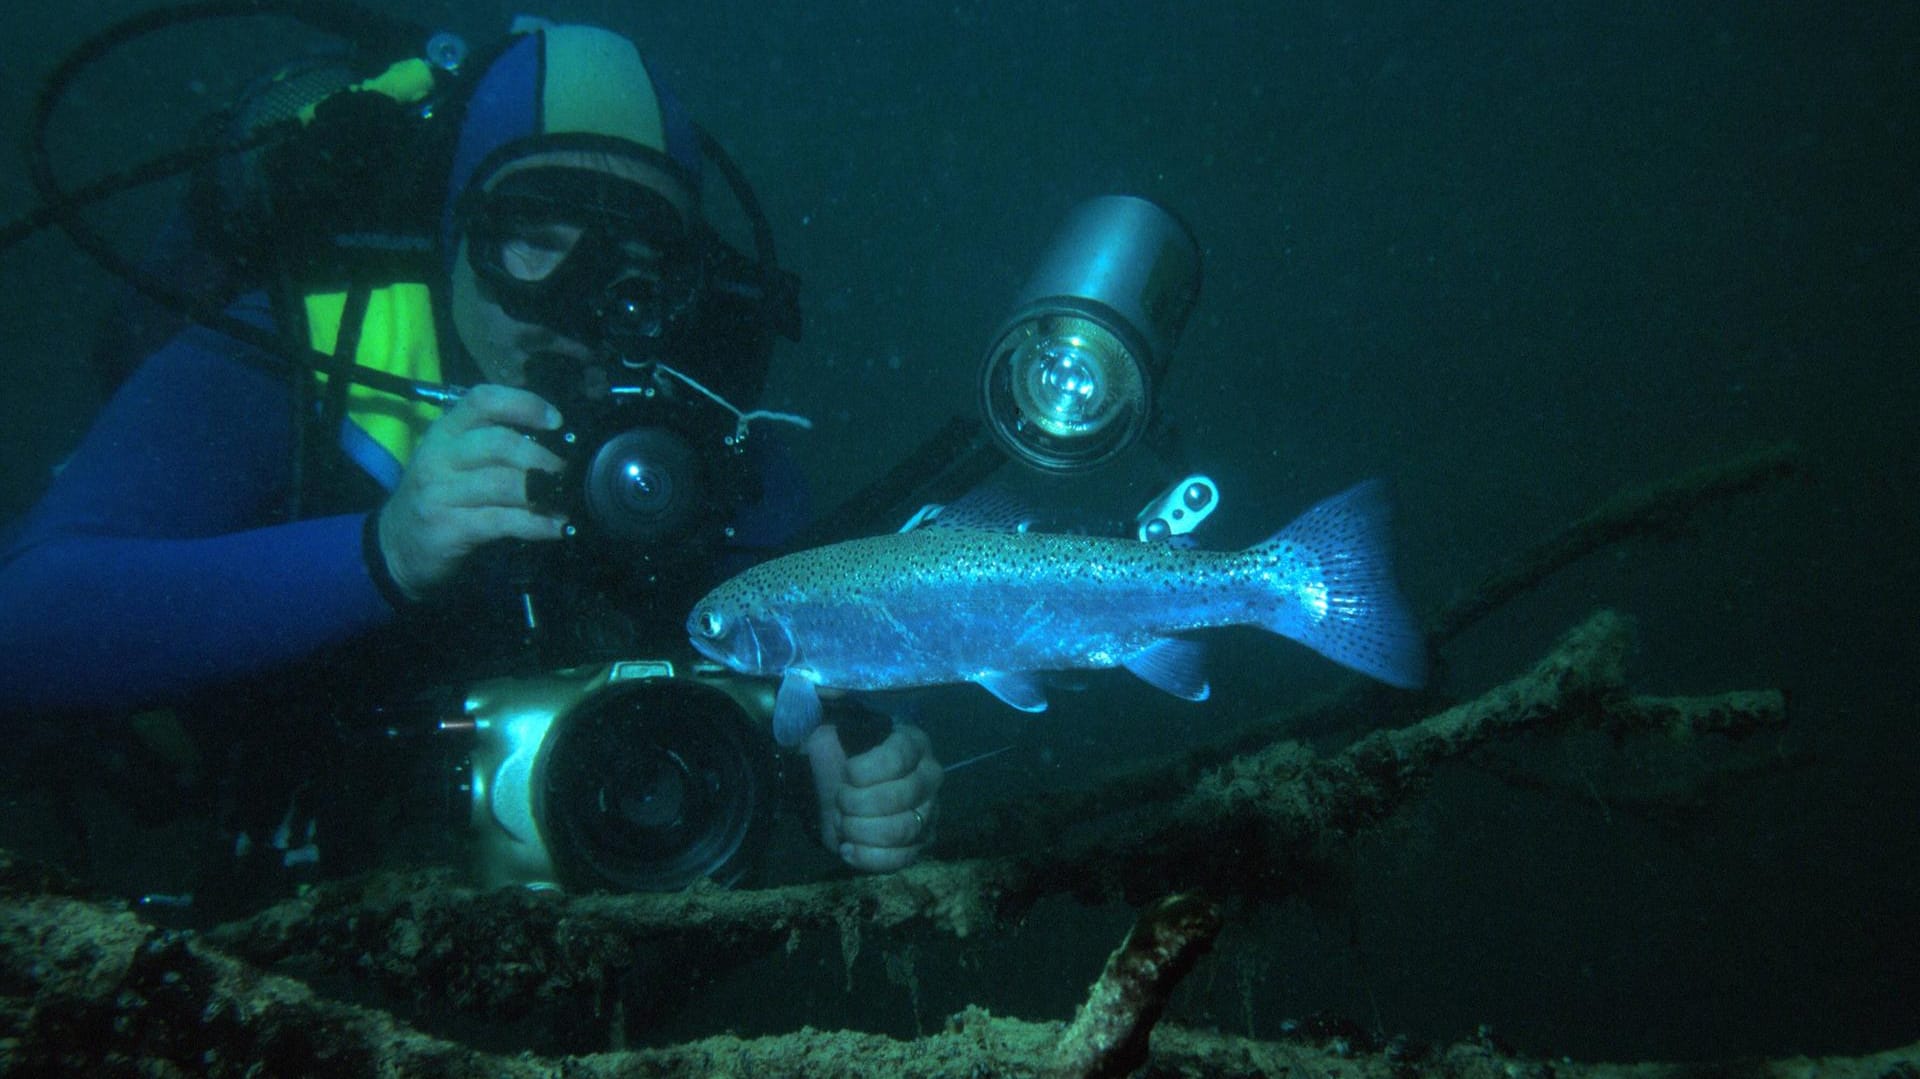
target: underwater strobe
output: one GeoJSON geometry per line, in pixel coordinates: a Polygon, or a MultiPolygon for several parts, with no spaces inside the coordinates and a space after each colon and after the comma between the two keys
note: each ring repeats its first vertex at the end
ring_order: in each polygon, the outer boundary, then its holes
{"type": "Polygon", "coordinates": [[[1003,447],[1027,464],[1056,473],[1089,468],[1109,460],[1141,436],[1152,414],[1154,381],[1160,377],[1197,298],[1201,274],[1200,248],[1186,225],[1159,205],[1136,196],[1103,196],[1077,205],[1057,232],[987,352],[980,383],[985,422],[1003,447]]]}

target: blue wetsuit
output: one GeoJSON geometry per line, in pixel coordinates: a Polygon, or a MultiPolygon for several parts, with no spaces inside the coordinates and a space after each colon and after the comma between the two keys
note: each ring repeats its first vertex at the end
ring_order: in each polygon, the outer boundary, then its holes
{"type": "MultiPolygon", "coordinates": [[[[392,623],[397,615],[373,583],[362,555],[362,533],[367,510],[284,523],[293,455],[292,407],[286,382],[236,358],[243,344],[193,327],[147,359],[114,396],[41,502],[10,530],[0,551],[0,713],[132,708],[279,669],[392,623]]],[[[805,492],[789,459],[775,452],[761,468],[766,496],[736,523],[736,543],[773,546],[805,516],[805,492]]]]}

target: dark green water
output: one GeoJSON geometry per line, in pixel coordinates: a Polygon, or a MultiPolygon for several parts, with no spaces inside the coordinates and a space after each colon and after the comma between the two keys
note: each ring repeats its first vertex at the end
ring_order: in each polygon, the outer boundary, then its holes
{"type": "MultiPolygon", "coordinates": [[[[1920,8],[1893,4],[896,4],[837,0],[806,5],[576,3],[549,12],[626,30],[756,181],[787,262],[806,277],[807,340],[781,354],[766,404],[817,420],[799,446],[826,502],[855,489],[971,399],[980,351],[1054,223],[1080,198],[1119,191],[1153,196],[1185,216],[1205,247],[1206,285],[1164,396],[1193,459],[1222,482],[1221,541],[1251,540],[1318,498],[1372,474],[1395,482],[1403,581],[1427,609],[1614,491],[1771,441],[1803,447],[1806,479],[1704,514],[1670,543],[1626,545],[1580,564],[1462,638],[1451,653],[1453,688],[1464,694],[1509,675],[1593,606],[1616,606],[1641,620],[1634,688],[1655,694],[1782,686],[1795,711],[1778,753],[1812,751],[1813,765],[1726,785],[1683,828],[1655,828],[1610,808],[1604,793],[1712,762],[1712,756],[1582,742],[1519,752],[1528,767],[1593,783],[1590,803],[1528,795],[1464,768],[1356,850],[1349,891],[1330,905],[1276,908],[1237,928],[1188,1017],[1271,1035],[1281,1017],[1323,1010],[1440,1040],[1489,1022],[1530,1051],[1585,1058],[1706,1057],[1876,1049],[1920,1037],[1920,791],[1914,701],[1920,325],[1920,8]]],[[[1328,665],[1273,640],[1232,637],[1220,647],[1215,701],[1199,712],[1116,682],[1029,720],[966,693],[923,721],[948,760],[1012,741],[1017,750],[952,780],[953,808],[1020,796],[1252,716],[1335,682],[1328,665]]],[[[111,283],[57,238],[43,235],[0,256],[7,450],[0,458],[0,512],[23,509],[84,429],[95,403],[81,360],[111,283]]],[[[271,46],[228,26],[128,53],[85,84],[60,153],[80,176],[171,146],[191,114],[247,78],[271,46]]],[[[1063,905],[1036,914],[1053,950],[984,946],[965,968],[936,946],[916,960],[928,1017],[973,1000],[1014,1014],[1065,1015],[1125,918],[1063,905]]],[[[0,56],[0,137],[17,146],[37,80],[64,50],[127,5],[74,11],[33,0],[0,56]]],[[[813,1014],[706,1018],[711,1026],[850,1022],[912,1032],[904,997],[870,953],[848,1004],[837,965],[791,967],[813,1014]]],[[[510,13],[470,4],[399,9],[482,38],[510,13]]],[[[101,218],[138,237],[164,199],[134,197],[101,218]]],[[[28,205],[23,163],[0,161],[0,205],[28,205]]]]}

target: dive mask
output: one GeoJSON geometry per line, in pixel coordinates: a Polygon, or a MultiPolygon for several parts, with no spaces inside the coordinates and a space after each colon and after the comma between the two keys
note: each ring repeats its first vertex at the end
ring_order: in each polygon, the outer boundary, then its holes
{"type": "Polygon", "coordinates": [[[701,243],[674,205],[655,188],[594,169],[544,166],[515,171],[485,190],[474,188],[461,200],[458,216],[470,263],[486,295],[516,321],[534,323],[636,362],[669,353],[672,338],[696,310],[707,281],[701,243]]]}

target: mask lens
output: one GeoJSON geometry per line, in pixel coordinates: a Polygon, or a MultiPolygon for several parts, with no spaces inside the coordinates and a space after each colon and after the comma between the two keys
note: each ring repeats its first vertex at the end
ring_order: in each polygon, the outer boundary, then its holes
{"type": "Polygon", "coordinates": [[[694,304],[701,276],[678,213],[662,195],[645,186],[591,170],[538,168],[510,174],[496,188],[473,194],[463,212],[470,262],[490,298],[517,320],[539,324],[574,337],[624,348],[665,337],[674,319],[694,304]]]}
{"type": "Polygon", "coordinates": [[[531,222],[508,225],[493,249],[491,256],[502,274],[520,282],[535,283],[548,279],[563,263],[584,234],[580,227],[561,223],[536,224],[531,222]]]}

